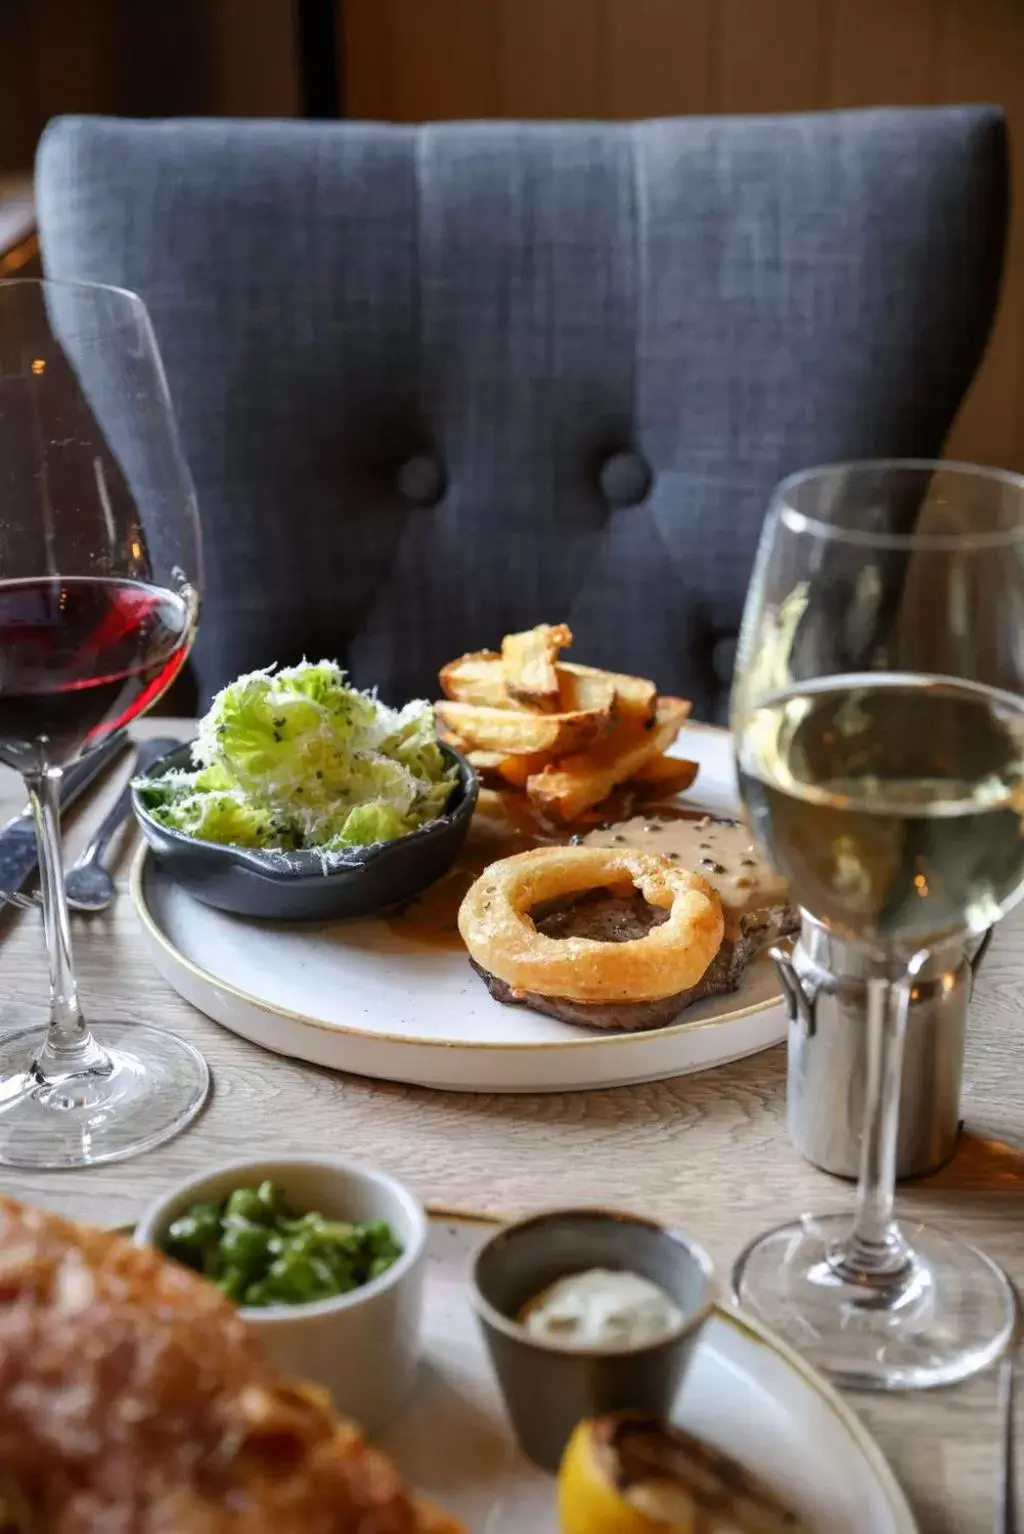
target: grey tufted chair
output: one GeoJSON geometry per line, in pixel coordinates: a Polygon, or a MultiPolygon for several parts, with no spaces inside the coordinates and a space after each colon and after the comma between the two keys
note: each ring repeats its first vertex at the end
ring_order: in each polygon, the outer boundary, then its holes
{"type": "Polygon", "coordinates": [[[982,353],[997,295],[1005,226],[1004,129],[998,110],[967,108],[569,125],[490,123],[427,126],[62,119],[49,126],[38,155],[38,206],[47,273],[124,285],[141,293],[153,316],[198,494],[207,548],[207,594],[194,664],[203,696],[244,668],[330,653],[392,700],[433,692],[440,663],[542,619],[570,621],[581,659],[645,674],[694,698],[697,717],[723,718],[744,594],[769,491],[782,474],[815,462],[876,455],[937,454],[982,353]]]}

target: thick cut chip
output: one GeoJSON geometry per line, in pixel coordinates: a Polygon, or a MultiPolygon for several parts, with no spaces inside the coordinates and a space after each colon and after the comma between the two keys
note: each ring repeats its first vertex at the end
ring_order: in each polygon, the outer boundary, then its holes
{"type": "Polygon", "coordinates": [[[667,796],[687,790],[696,778],[698,767],[696,763],[679,758],[662,755],[652,758],[631,775],[629,781],[646,797],[657,796],[667,796]]]}
{"type": "Polygon", "coordinates": [[[550,756],[580,751],[592,744],[608,731],[611,721],[610,712],[592,711],[564,714],[542,714],[516,710],[483,707],[455,702],[440,702],[435,705],[436,716],[443,728],[455,734],[466,747],[512,755],[531,755],[545,753],[550,756]]]}
{"type": "Polygon", "coordinates": [[[447,699],[482,706],[512,708],[517,706],[508,693],[502,661],[498,653],[489,650],[467,654],[445,665],[439,673],[439,685],[447,699]]]}
{"type": "Polygon", "coordinates": [[[612,674],[592,668],[570,666],[560,663],[556,668],[561,712],[569,712],[599,709],[619,712],[615,678],[612,674]]]}
{"type": "MultiPolygon", "coordinates": [[[[613,686],[615,695],[615,707],[619,716],[645,722],[652,719],[657,699],[657,691],[653,681],[623,673],[618,673],[563,661],[558,668],[560,682],[566,690],[566,699],[581,696],[572,692],[573,685],[584,689],[589,685],[613,686]]],[[[563,706],[568,708],[570,702],[566,701],[563,706]]],[[[576,707],[586,706],[577,702],[576,707]]]]}
{"type": "Polygon", "coordinates": [[[566,624],[551,625],[541,624],[530,630],[505,636],[502,642],[501,656],[508,692],[512,698],[542,710],[554,712],[560,709],[559,685],[555,665],[559,651],[572,644],[572,633],[566,624]]]}
{"type": "Polygon", "coordinates": [[[552,760],[551,754],[546,752],[527,755],[507,755],[500,752],[477,749],[469,749],[465,754],[485,786],[497,788],[508,787],[524,789],[529,777],[542,771],[552,760]]]}
{"type": "Polygon", "coordinates": [[[549,751],[527,755],[505,755],[501,760],[498,771],[507,784],[524,791],[530,777],[543,771],[552,762],[552,755],[549,751]]]}
{"type": "MultiPolygon", "coordinates": [[[[646,679],[560,661],[555,668],[559,692],[558,712],[565,713],[613,708],[618,715],[646,721],[652,716],[656,699],[655,684],[646,679]]],[[[439,677],[442,692],[450,700],[488,707],[522,709],[528,706],[509,692],[502,659],[493,652],[484,651],[463,656],[442,668],[439,677]]]]}
{"type": "Polygon", "coordinates": [[[692,706],[687,700],[662,696],[657,702],[655,717],[648,728],[630,719],[622,720],[593,748],[553,763],[527,781],[527,792],[530,800],[544,815],[568,822],[602,800],[619,784],[627,780],[652,759],[662,754],[673,743],[692,706]]]}
{"type": "Polygon", "coordinates": [[[526,755],[514,755],[474,748],[469,748],[465,754],[486,786],[524,789],[529,776],[541,772],[553,759],[550,753],[544,752],[526,755]]]}
{"type": "Polygon", "coordinates": [[[476,772],[482,786],[492,788],[507,786],[507,782],[500,772],[501,765],[506,759],[502,753],[469,748],[464,754],[476,772]]]}

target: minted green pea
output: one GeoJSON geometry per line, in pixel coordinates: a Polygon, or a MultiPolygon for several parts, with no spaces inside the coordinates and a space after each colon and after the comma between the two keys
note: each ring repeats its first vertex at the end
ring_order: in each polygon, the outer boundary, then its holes
{"type": "Polygon", "coordinates": [[[315,1256],[310,1259],[312,1266],[318,1277],[320,1288],[319,1298],[333,1297],[350,1289],[356,1287],[349,1274],[347,1283],[344,1274],[337,1273],[325,1256],[315,1256]]]}
{"type": "Polygon", "coordinates": [[[354,1254],[359,1250],[360,1243],[357,1227],[350,1222],[322,1219],[316,1228],[322,1241],[338,1248],[354,1254]]]}
{"type": "Polygon", "coordinates": [[[221,1213],[218,1205],[209,1203],[196,1205],[171,1223],[168,1232],[168,1240],[174,1247],[199,1252],[211,1242],[219,1239],[221,1227],[221,1213]]]}
{"type": "Polygon", "coordinates": [[[303,1257],[308,1256],[317,1251],[321,1244],[316,1229],[308,1226],[292,1234],[285,1237],[281,1256],[291,1255],[297,1257],[303,1257]]]}
{"type": "Polygon", "coordinates": [[[237,1188],[221,1203],[197,1203],[170,1226],[166,1245],[171,1254],[212,1280],[231,1299],[246,1306],[298,1305],[346,1294],[386,1272],[403,1252],[387,1221],[354,1222],[326,1217],[313,1210],[296,1216],[273,1183],[267,1179],[256,1188],[237,1188]]]}
{"type": "Polygon", "coordinates": [[[199,1269],[206,1278],[216,1280],[220,1274],[223,1266],[218,1244],[212,1244],[204,1249],[200,1256],[199,1269]]]}
{"type": "Polygon", "coordinates": [[[277,1220],[288,1216],[290,1212],[285,1205],[275,1185],[269,1180],[265,1180],[259,1185],[257,1196],[266,1213],[268,1219],[277,1220]]]}
{"type": "Polygon", "coordinates": [[[225,1207],[225,1220],[241,1220],[259,1224],[266,1223],[267,1217],[266,1207],[256,1189],[240,1188],[231,1193],[225,1207]]]}
{"type": "Polygon", "coordinates": [[[368,1222],[362,1227],[365,1241],[367,1246],[374,1255],[398,1255],[399,1251],[389,1225],[383,1220],[368,1222]]]}
{"type": "Polygon", "coordinates": [[[310,1258],[287,1252],[271,1264],[266,1281],[268,1295],[272,1300],[287,1303],[307,1303],[316,1298],[320,1287],[320,1278],[310,1258]]]}
{"type": "Polygon", "coordinates": [[[227,1226],[221,1239],[220,1246],[221,1256],[226,1264],[241,1267],[249,1273],[267,1261],[273,1236],[267,1228],[259,1225],[238,1223],[227,1226]]]}
{"type": "Polygon", "coordinates": [[[247,1275],[241,1267],[227,1267],[216,1280],[217,1287],[228,1297],[237,1303],[241,1302],[247,1286],[247,1275]]]}
{"type": "Polygon", "coordinates": [[[295,1217],[279,1217],[275,1222],[276,1228],[286,1235],[296,1234],[308,1228],[309,1220],[307,1216],[295,1217]]]}
{"type": "Polygon", "coordinates": [[[359,1286],[361,1281],[357,1274],[357,1269],[347,1253],[337,1248],[326,1248],[318,1256],[316,1260],[327,1268],[339,1293],[345,1293],[359,1286]]]}
{"type": "Polygon", "coordinates": [[[251,1283],[246,1287],[242,1296],[242,1303],[248,1307],[261,1308],[271,1303],[267,1295],[266,1281],[261,1279],[251,1283]]]}

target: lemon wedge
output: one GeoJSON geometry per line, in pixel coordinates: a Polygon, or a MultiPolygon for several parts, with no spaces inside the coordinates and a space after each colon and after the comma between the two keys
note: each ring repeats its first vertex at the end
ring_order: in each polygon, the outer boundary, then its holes
{"type": "Polygon", "coordinates": [[[727,1456],[707,1446],[681,1430],[640,1414],[624,1413],[579,1423],[568,1444],[559,1471],[558,1508],[562,1534],[811,1534],[796,1514],[785,1507],[765,1484],[727,1456]]]}

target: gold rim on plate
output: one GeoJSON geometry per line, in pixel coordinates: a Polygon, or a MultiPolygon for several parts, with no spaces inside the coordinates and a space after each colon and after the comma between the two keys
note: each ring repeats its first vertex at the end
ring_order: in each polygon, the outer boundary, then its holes
{"type": "MultiPolygon", "coordinates": [[[[130,894],[135,911],[150,941],[174,963],[203,985],[269,1016],[291,1023],[357,1038],[420,1048],[521,1052],[577,1050],[583,1048],[635,1045],[656,1035],[657,1039],[670,1039],[681,1035],[740,1021],[776,1007],[783,1001],[782,992],[758,1002],[707,1018],[673,1024],[657,1029],[582,1037],[578,1039],[512,1042],[502,1041],[452,1040],[396,1034],[323,1021],[281,1006],[273,1005],[212,974],[195,963],[182,952],[165,933],[149,907],[144,888],[146,872],[151,860],[157,867],[148,844],[143,843],[133,858],[130,877],[130,894]]],[[[231,917],[245,923],[246,917],[231,917]]]]}
{"type": "MultiPolygon", "coordinates": [[[[868,1463],[881,1487],[896,1521],[896,1534],[920,1534],[920,1530],[903,1490],[888,1459],[865,1424],[828,1381],[804,1357],[770,1329],[736,1308],[715,1303],[712,1307],[712,1317],[743,1337],[774,1354],[818,1396],[868,1463]]],[[[509,1222],[508,1216],[426,1200],[424,1209],[432,1222],[496,1227],[509,1222]]],[[[111,1227],[114,1233],[130,1236],[136,1227],[133,1221],[111,1227]]]]}

